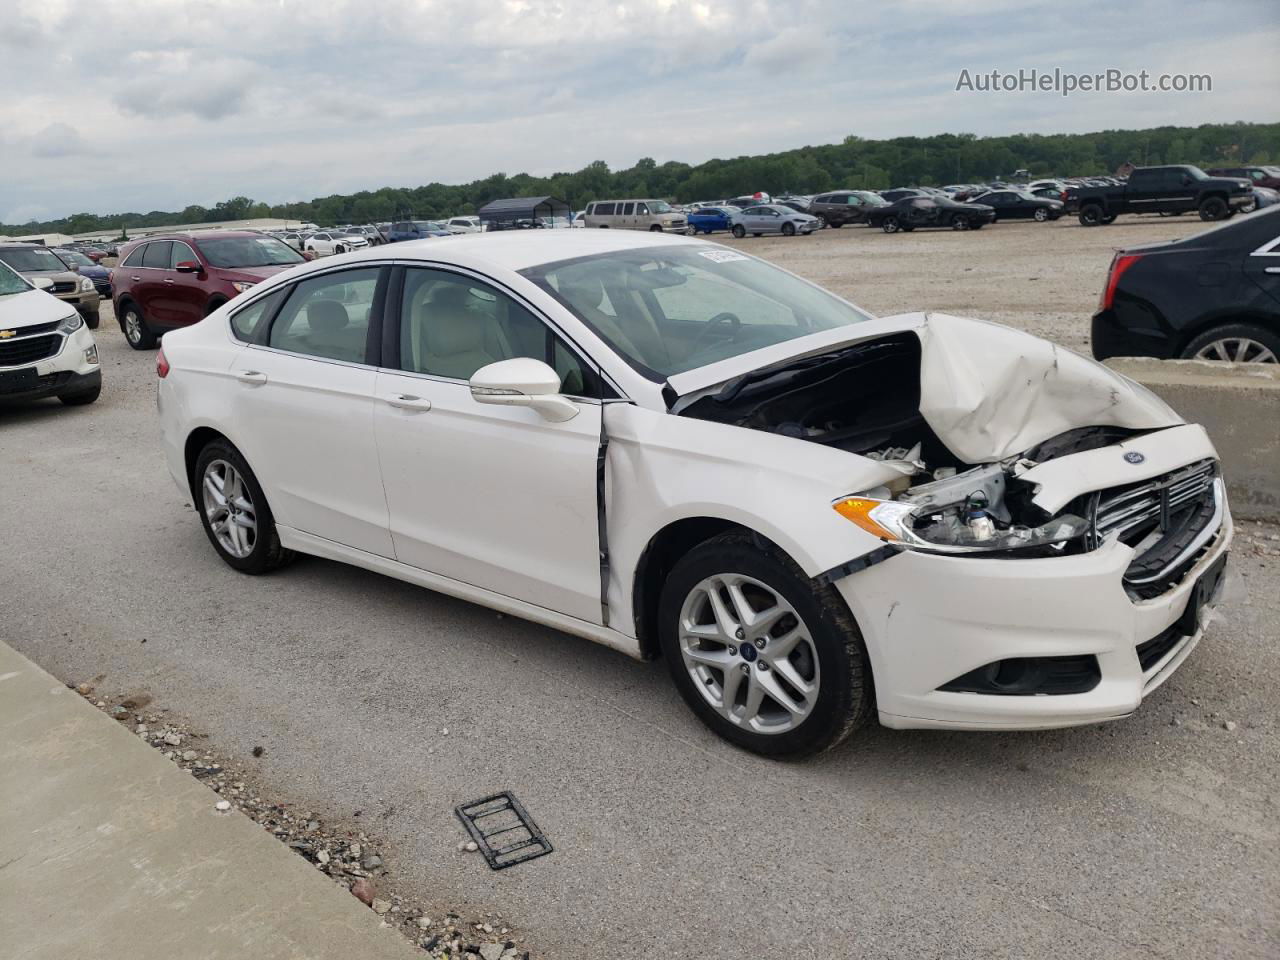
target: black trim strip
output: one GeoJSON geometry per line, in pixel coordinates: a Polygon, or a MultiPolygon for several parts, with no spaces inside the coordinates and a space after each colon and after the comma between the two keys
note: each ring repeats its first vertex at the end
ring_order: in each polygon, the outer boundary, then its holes
{"type": "MultiPolygon", "coordinates": [[[[600,589],[601,621],[603,626],[609,626],[609,613],[607,593],[610,575],[610,563],[607,530],[606,495],[606,470],[609,439],[605,423],[605,415],[608,404],[601,400],[600,407],[600,425],[596,472],[596,484],[600,589]]],[[[598,370],[601,381],[603,383],[603,370],[598,370]]]]}
{"type": "Polygon", "coordinates": [[[814,577],[815,582],[822,584],[831,584],[839,580],[889,559],[898,554],[903,552],[905,548],[890,544],[881,547],[841,565],[832,568],[814,577]]]}

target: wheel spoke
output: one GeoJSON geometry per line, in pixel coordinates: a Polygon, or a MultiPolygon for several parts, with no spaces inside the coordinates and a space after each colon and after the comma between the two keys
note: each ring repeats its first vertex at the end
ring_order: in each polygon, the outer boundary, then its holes
{"type": "Polygon", "coordinates": [[[213,473],[208,473],[205,479],[205,488],[209,497],[220,507],[225,507],[227,502],[222,483],[222,479],[213,473]]]}
{"type": "Polygon", "coordinates": [[[807,713],[807,703],[796,703],[782,688],[775,677],[771,673],[761,672],[757,677],[757,681],[769,698],[795,717],[801,717],[807,713]]]}
{"type": "Polygon", "coordinates": [[[725,605],[720,591],[724,585],[723,581],[716,579],[706,591],[706,595],[708,599],[717,624],[725,637],[734,638],[738,623],[725,605]]]}
{"type": "Polygon", "coordinates": [[[743,678],[743,674],[739,668],[730,666],[723,671],[721,710],[727,715],[733,713],[737,692],[743,678]]]}
{"type": "Polygon", "coordinates": [[[1245,362],[1253,344],[1250,340],[1242,338],[1236,341],[1236,347],[1235,354],[1233,358],[1233,362],[1245,362]]]}
{"type": "Polygon", "coordinates": [[[765,694],[765,690],[757,674],[753,674],[748,681],[748,688],[743,709],[739,717],[740,721],[745,724],[750,724],[757,719],[765,694]]]}
{"type": "Polygon", "coordinates": [[[773,663],[774,672],[784,680],[807,700],[813,691],[812,684],[800,675],[793,664],[788,660],[782,659],[773,663]]]}
{"type": "Polygon", "coordinates": [[[696,647],[686,647],[683,654],[687,660],[710,667],[723,670],[729,670],[735,657],[726,649],[714,650],[706,650],[696,647]]]}
{"type": "Polygon", "coordinates": [[[1226,350],[1224,341],[1216,341],[1211,346],[1212,351],[1216,359],[1229,362],[1230,358],[1226,350]]]}
{"type": "Polygon", "coordinates": [[[771,662],[785,660],[805,636],[805,630],[798,626],[779,637],[769,639],[764,655],[771,662]]]}

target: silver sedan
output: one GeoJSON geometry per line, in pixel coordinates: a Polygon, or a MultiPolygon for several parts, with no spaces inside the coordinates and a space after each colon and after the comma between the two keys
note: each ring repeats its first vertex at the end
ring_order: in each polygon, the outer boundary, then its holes
{"type": "Polygon", "coordinates": [[[809,234],[819,227],[820,221],[815,217],[782,205],[768,204],[746,208],[735,217],[731,231],[735,237],[740,238],[750,233],[754,236],[760,236],[767,233],[778,233],[788,236],[799,234],[809,234]]]}

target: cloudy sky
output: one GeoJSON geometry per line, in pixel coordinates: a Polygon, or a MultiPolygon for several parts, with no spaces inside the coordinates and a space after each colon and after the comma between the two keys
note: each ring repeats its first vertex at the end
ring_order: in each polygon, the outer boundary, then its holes
{"type": "Polygon", "coordinates": [[[245,195],[272,203],[389,185],[468,181],[497,171],[541,173],[577,169],[597,158],[623,168],[643,156],[692,162],[840,140],[851,133],[870,138],[939,133],[1080,132],[1110,128],[1245,120],[1280,121],[1280,20],[1274,0],[1239,0],[1228,7],[1185,0],[1076,0],[907,0],[864,5],[837,0],[203,0],[0,0],[0,222],[17,223],[83,212],[170,210],[245,195]],[[1211,74],[1211,94],[956,93],[959,73],[1032,68],[1090,73],[1107,70],[1211,74]]]}

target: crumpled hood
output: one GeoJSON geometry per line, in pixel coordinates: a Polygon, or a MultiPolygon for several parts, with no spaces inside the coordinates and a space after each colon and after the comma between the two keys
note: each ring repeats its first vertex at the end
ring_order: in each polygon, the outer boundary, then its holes
{"type": "Polygon", "coordinates": [[[667,385],[680,399],[672,408],[678,411],[692,400],[745,373],[768,366],[823,353],[908,330],[921,339],[920,412],[933,431],[958,459],[969,464],[990,463],[1020,454],[1042,442],[1076,427],[1116,426],[1139,430],[1152,430],[1182,424],[1183,420],[1162,400],[1146,388],[1095,361],[1022,331],[990,322],[937,313],[912,313],[879,318],[780,344],[670,377],[667,385]]]}
{"type": "Polygon", "coordinates": [[[1087,426],[1115,426],[1133,429],[1159,429],[1184,422],[1167,404],[1148,389],[1092,360],[1025,332],[988,322],[931,312],[916,329],[922,343],[920,413],[951,452],[967,463],[991,462],[1013,456],[1070,429],[1087,426]]]}

